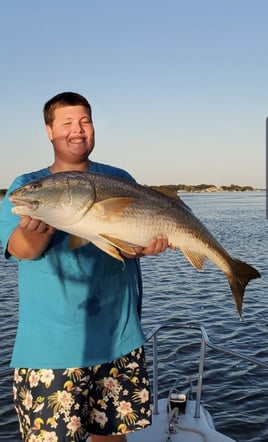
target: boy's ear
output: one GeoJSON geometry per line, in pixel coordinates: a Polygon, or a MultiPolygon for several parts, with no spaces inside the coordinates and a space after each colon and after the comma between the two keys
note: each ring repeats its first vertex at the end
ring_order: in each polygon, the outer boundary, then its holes
{"type": "Polygon", "coordinates": [[[52,130],[51,126],[47,125],[45,126],[47,135],[50,141],[52,141],[53,137],[52,132],[52,130]]]}

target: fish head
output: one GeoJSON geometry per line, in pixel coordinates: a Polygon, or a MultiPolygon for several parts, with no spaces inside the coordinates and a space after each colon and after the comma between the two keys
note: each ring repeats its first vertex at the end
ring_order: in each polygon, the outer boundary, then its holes
{"type": "Polygon", "coordinates": [[[45,222],[50,225],[55,227],[71,225],[79,221],[95,202],[95,188],[94,184],[89,178],[89,174],[85,172],[59,172],[33,181],[11,192],[9,196],[10,201],[16,206],[12,208],[12,213],[22,216],[27,215],[45,222]]]}

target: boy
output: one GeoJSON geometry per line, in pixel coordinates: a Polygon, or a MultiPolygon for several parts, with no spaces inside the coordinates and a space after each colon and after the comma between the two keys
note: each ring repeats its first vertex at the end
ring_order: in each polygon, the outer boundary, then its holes
{"type": "Polygon", "coordinates": [[[150,394],[143,349],[144,337],[140,322],[141,299],[142,293],[139,257],[164,251],[168,246],[166,237],[155,238],[146,248],[136,247],[136,257],[125,256],[125,266],[90,244],[84,247],[71,251],[69,247],[69,235],[28,216],[20,218],[12,214],[8,194],[13,190],[35,179],[57,172],[75,170],[109,174],[134,180],[125,170],[88,160],[94,146],[94,130],[90,105],[84,97],[72,92],[65,92],[55,96],[44,105],[44,113],[47,135],[54,148],[54,161],[51,166],[16,178],[3,201],[0,216],[0,237],[6,257],[18,261],[19,271],[19,294],[20,300],[19,323],[11,364],[15,368],[14,381],[14,399],[23,440],[82,441],[90,435],[92,442],[125,442],[127,433],[150,425],[150,394]]]}

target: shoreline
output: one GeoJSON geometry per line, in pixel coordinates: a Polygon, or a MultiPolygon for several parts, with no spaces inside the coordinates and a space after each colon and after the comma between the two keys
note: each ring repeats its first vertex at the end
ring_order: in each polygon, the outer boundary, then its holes
{"type": "Polygon", "coordinates": [[[199,185],[188,185],[181,184],[177,185],[170,185],[148,186],[161,193],[165,194],[174,198],[178,197],[179,195],[191,193],[218,193],[251,192],[265,192],[267,189],[257,189],[250,186],[241,186],[232,184],[229,186],[222,186],[218,187],[214,185],[201,184],[199,185]]]}

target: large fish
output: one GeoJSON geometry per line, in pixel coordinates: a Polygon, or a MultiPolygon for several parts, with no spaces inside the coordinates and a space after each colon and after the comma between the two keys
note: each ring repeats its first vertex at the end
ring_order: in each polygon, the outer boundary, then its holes
{"type": "Polygon", "coordinates": [[[78,247],[90,242],[116,259],[123,260],[119,250],[135,255],[134,246],[146,246],[151,239],[159,235],[166,235],[170,244],[179,249],[196,269],[202,270],[205,260],[208,259],[221,269],[227,278],[234,298],[239,315],[241,316],[243,299],[245,288],[249,281],[260,276],[259,272],[251,266],[237,259],[232,258],[188,207],[180,200],[175,200],[149,188],[123,179],[95,173],[73,171],[56,173],[34,181],[12,192],[9,197],[14,206],[11,211],[18,215],[27,215],[40,220],[58,229],[71,234],[71,247],[78,247]]]}

